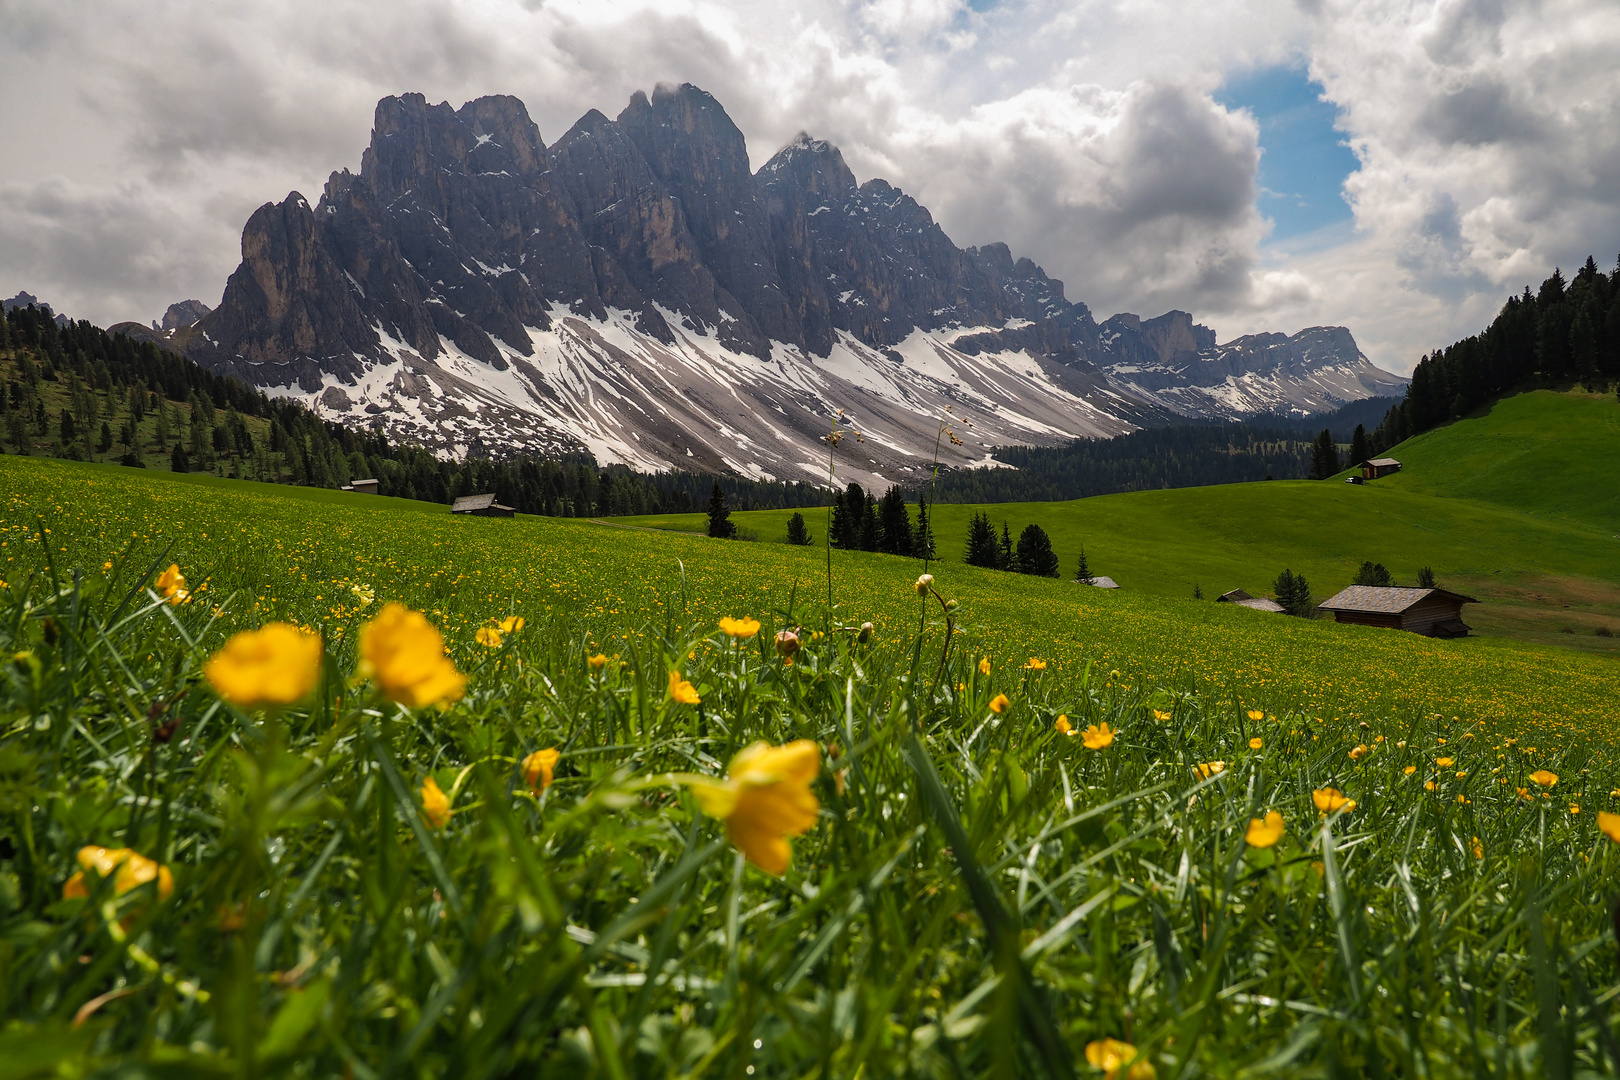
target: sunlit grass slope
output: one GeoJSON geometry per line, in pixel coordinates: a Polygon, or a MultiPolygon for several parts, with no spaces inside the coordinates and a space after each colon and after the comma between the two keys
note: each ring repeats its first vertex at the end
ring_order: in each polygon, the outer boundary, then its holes
{"type": "MultiPolygon", "coordinates": [[[[773,544],[737,543],[541,518],[485,519],[452,517],[445,509],[372,497],[215,480],[205,485],[167,474],[6,457],[0,461],[7,496],[0,514],[0,574],[13,583],[37,551],[34,531],[41,520],[51,530],[51,555],[64,565],[99,566],[109,553],[127,549],[136,560],[180,561],[215,604],[230,596],[226,627],[280,617],[341,628],[358,614],[349,588],[360,583],[429,611],[456,641],[467,642],[491,615],[512,610],[576,614],[604,639],[665,612],[670,592],[684,587],[694,618],[785,608],[792,597],[798,613],[826,597],[825,552],[773,544]]],[[[1611,724],[1617,672],[1611,663],[1480,639],[1445,642],[1377,630],[1279,618],[1192,599],[1149,595],[1135,588],[1114,592],[936,562],[935,574],[966,606],[965,621],[979,648],[1000,660],[1047,656],[1063,671],[1095,659],[1104,669],[1204,685],[1240,697],[1354,717],[1382,710],[1445,712],[1524,727],[1611,724]]],[[[872,620],[884,635],[899,634],[916,618],[909,585],[921,564],[886,556],[833,551],[834,602],[845,620],[872,620]]],[[[1340,487],[1293,486],[1306,499],[1343,499],[1340,487]]],[[[1422,497],[1374,491],[1373,497],[1401,504],[1422,497]]],[[[1197,489],[1212,501],[1232,488],[1197,489]]],[[[1097,571],[1132,575],[1098,559],[1097,571]]],[[[1152,562],[1122,546],[1120,557],[1152,562]]],[[[1513,519],[1532,537],[1533,520],[1513,519]]]]}

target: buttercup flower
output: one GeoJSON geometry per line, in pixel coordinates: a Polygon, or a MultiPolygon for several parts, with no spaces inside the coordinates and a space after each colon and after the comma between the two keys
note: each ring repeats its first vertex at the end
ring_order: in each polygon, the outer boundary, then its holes
{"type": "Polygon", "coordinates": [[[705,813],[724,822],[729,840],[754,864],[773,876],[781,876],[791,862],[790,838],[810,830],[819,812],[819,802],[809,786],[821,770],[821,748],[812,740],[799,740],[776,748],[760,741],[740,751],[731,761],[725,781],[690,782],[691,789],[705,813]]]}
{"type": "Polygon", "coordinates": [[[1192,768],[1195,775],[1200,781],[1225,771],[1225,761],[1212,761],[1198,764],[1192,768]]]}
{"type": "Polygon", "coordinates": [[[420,794],[424,816],[434,828],[443,828],[448,822],[452,815],[450,800],[440,788],[433,777],[429,776],[423,783],[420,794]]]}
{"type": "Polygon", "coordinates": [[[505,633],[514,633],[523,629],[526,624],[526,620],[522,616],[512,615],[501,620],[498,627],[505,633]]]}
{"type": "Polygon", "coordinates": [[[487,626],[479,629],[475,636],[477,642],[489,648],[498,648],[502,643],[504,636],[502,630],[494,626],[487,626]]]}
{"type": "Polygon", "coordinates": [[[1028,664],[1025,665],[1026,669],[1037,671],[1045,670],[1047,666],[1046,662],[1035,657],[1030,657],[1028,664]]]}
{"type": "Polygon", "coordinates": [[[984,657],[978,662],[977,669],[981,676],[988,676],[991,670],[991,666],[988,657],[984,657]]]}
{"type": "Polygon", "coordinates": [[[1454,759],[1450,757],[1441,757],[1436,759],[1436,765],[1441,768],[1446,768],[1451,767],[1454,763],[1454,759]]]}
{"type": "Polygon", "coordinates": [[[668,693],[671,699],[679,704],[687,704],[692,705],[699,704],[701,699],[693,685],[682,677],[678,671],[670,671],[668,693]]]}
{"type": "Polygon", "coordinates": [[[1086,1057],[1089,1064],[1104,1071],[1105,1080],[1154,1080],[1156,1074],[1151,1062],[1138,1059],[1138,1053],[1133,1044],[1110,1038],[1089,1042],[1086,1048],[1086,1057]]]}
{"type": "Polygon", "coordinates": [[[522,770],[527,784],[538,792],[542,792],[553,783],[554,769],[561,755],[556,748],[544,748],[528,755],[522,762],[522,770]]]}
{"type": "Polygon", "coordinates": [[[1484,856],[1484,851],[1483,844],[1477,836],[1473,836],[1471,842],[1471,849],[1476,860],[1482,860],[1484,856]]]}
{"type": "Polygon", "coordinates": [[[1330,788],[1318,789],[1313,792],[1313,801],[1317,809],[1324,814],[1340,811],[1347,813],[1353,811],[1357,805],[1355,801],[1346,797],[1336,788],[1330,788]]]}
{"type": "Polygon", "coordinates": [[[609,658],[604,653],[599,653],[587,658],[587,663],[592,671],[599,672],[604,668],[609,658]]]}
{"type": "Polygon", "coordinates": [[[1409,765],[1403,769],[1403,774],[1409,776],[1413,774],[1418,767],[1414,765],[1409,765]]]}
{"type": "Polygon", "coordinates": [[[1251,738],[1248,744],[1250,749],[1255,750],[1260,750],[1263,746],[1263,739],[1257,736],[1251,738]]]}
{"type": "Polygon", "coordinates": [[[1264,713],[1260,710],[1252,709],[1247,712],[1248,719],[1252,721],[1261,721],[1264,717],[1264,713]]]}
{"type": "Polygon", "coordinates": [[[1098,750],[1111,746],[1114,741],[1116,732],[1110,729],[1108,723],[1104,722],[1100,725],[1092,725],[1087,727],[1081,735],[1083,742],[1087,749],[1098,750]]]}
{"type": "Polygon", "coordinates": [[[1285,830],[1284,819],[1278,811],[1271,811],[1262,819],[1258,818],[1250,819],[1244,841],[1250,846],[1258,848],[1267,848],[1276,844],[1281,838],[1285,830]]]}
{"type": "Polygon", "coordinates": [[[727,635],[732,638],[745,639],[751,638],[759,632],[761,625],[759,621],[749,617],[737,618],[723,617],[718,620],[718,627],[727,635]]]}
{"type": "Polygon", "coordinates": [[[999,715],[1005,712],[1010,706],[1010,700],[1003,694],[997,694],[989,703],[989,707],[992,712],[999,715]]]}
{"type": "Polygon", "coordinates": [[[1364,757],[1369,753],[1369,748],[1365,745],[1359,744],[1348,752],[1348,756],[1353,760],[1359,760],[1364,757]]]}
{"type": "Polygon", "coordinates": [[[171,605],[178,605],[189,598],[189,593],[186,588],[186,580],[177,564],[171,564],[156,580],[154,587],[166,600],[171,605]]]}
{"type": "Polygon", "coordinates": [[[1533,781],[1540,786],[1549,788],[1553,786],[1558,782],[1558,775],[1547,770],[1538,770],[1530,774],[1529,779],[1533,781]]]}
{"type": "Polygon", "coordinates": [[[217,694],[240,708],[291,704],[305,697],[318,682],[322,659],[322,642],[319,636],[306,633],[287,623],[272,621],[259,630],[238,632],[203,666],[205,675],[217,694]]]}
{"type": "Polygon", "coordinates": [[[1055,722],[1054,727],[1057,732],[1066,736],[1072,736],[1076,733],[1074,727],[1069,721],[1066,715],[1059,715],[1055,722]]]}
{"type": "Polygon", "coordinates": [[[1596,818],[1598,827],[1601,832],[1615,842],[1620,843],[1620,814],[1616,814],[1605,811],[1599,811],[1596,818]]]}
{"type": "Polygon", "coordinates": [[[115,896],[122,896],[141,885],[156,880],[159,900],[167,900],[173,893],[173,878],[169,869],[129,849],[108,849],[94,844],[79,849],[76,858],[82,870],[72,875],[63,885],[63,899],[87,898],[90,894],[90,886],[85,877],[85,872],[92,871],[100,878],[113,877],[115,896]]]}
{"type": "Polygon", "coordinates": [[[1172,719],[1172,713],[1168,711],[1153,709],[1153,715],[1155,720],[1161,722],[1167,722],[1172,719]]]}
{"type": "Polygon", "coordinates": [[[1524,800],[1528,800],[1532,799],[1532,796],[1527,788],[1523,787],[1516,787],[1516,792],[1519,797],[1524,800]]]}
{"type": "Polygon", "coordinates": [[[414,708],[451,702],[459,699],[465,692],[466,680],[446,655],[443,636],[421,613],[392,602],[385,605],[376,618],[362,627],[359,647],[361,658],[357,674],[374,682],[382,694],[390,700],[414,708]]]}

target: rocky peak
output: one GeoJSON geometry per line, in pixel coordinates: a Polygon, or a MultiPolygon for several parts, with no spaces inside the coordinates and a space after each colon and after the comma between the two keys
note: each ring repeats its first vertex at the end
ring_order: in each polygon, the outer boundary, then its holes
{"type": "Polygon", "coordinates": [[[167,332],[190,326],[198,322],[212,310],[209,306],[195,299],[188,299],[169,306],[163,317],[160,325],[154,320],[154,328],[167,332]]]}
{"type": "Polygon", "coordinates": [[[531,119],[523,102],[514,96],[494,95],[479,98],[465,104],[456,114],[457,118],[471,130],[473,145],[468,155],[469,164],[478,172],[492,173],[506,171],[522,176],[534,176],[547,170],[546,149],[537,126],[531,119]]]}

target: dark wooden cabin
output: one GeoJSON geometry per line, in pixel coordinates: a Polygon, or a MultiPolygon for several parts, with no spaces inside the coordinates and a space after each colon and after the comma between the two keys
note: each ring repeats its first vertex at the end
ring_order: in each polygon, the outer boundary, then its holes
{"type": "Polygon", "coordinates": [[[491,517],[512,517],[516,509],[497,503],[495,493],[484,494],[460,497],[455,500],[451,508],[451,514],[491,517]]]}
{"type": "Polygon", "coordinates": [[[351,484],[343,486],[342,490],[365,494],[375,495],[379,493],[380,482],[377,478],[354,480],[351,484]]]}
{"type": "Polygon", "coordinates": [[[1393,458],[1378,458],[1365,461],[1359,464],[1364,479],[1376,479],[1400,471],[1403,463],[1393,458]]]}
{"type": "Polygon", "coordinates": [[[1474,599],[1442,589],[1369,586],[1349,586],[1321,604],[1319,608],[1333,613],[1337,622],[1399,629],[1428,636],[1448,638],[1466,636],[1471,629],[1461,618],[1463,604],[1480,602],[1474,599]]]}

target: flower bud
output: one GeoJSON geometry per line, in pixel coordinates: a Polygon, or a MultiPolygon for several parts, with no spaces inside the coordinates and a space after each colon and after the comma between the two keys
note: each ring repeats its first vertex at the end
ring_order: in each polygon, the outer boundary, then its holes
{"type": "Polygon", "coordinates": [[[780,656],[786,658],[792,657],[800,648],[801,644],[799,636],[794,630],[784,629],[776,634],[775,642],[777,651],[780,656]]]}
{"type": "Polygon", "coordinates": [[[934,581],[933,575],[927,574],[923,574],[916,580],[915,587],[917,594],[920,596],[926,597],[932,586],[934,581]]]}
{"type": "Polygon", "coordinates": [[[863,623],[857,638],[858,642],[863,644],[869,642],[874,633],[874,624],[868,621],[863,623]]]}

